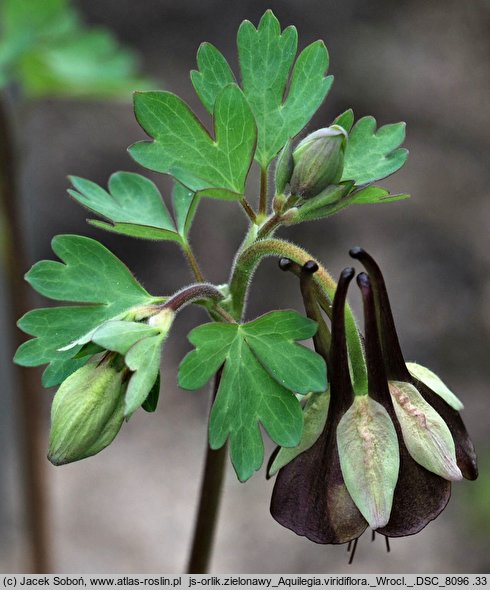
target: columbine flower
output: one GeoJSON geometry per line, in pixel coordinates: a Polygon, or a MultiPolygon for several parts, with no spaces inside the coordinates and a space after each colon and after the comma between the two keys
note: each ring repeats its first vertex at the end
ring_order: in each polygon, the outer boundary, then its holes
{"type": "MultiPolygon", "coordinates": [[[[329,358],[330,388],[331,399],[323,432],[312,446],[281,469],[274,487],[271,505],[272,516],[286,527],[319,543],[345,543],[357,538],[368,526],[387,537],[405,536],[419,532],[445,508],[450,496],[450,481],[466,477],[473,480],[477,475],[474,450],[460,417],[439,392],[441,382],[434,374],[411,368],[437,387],[437,394],[409,373],[400,351],[383,279],[374,261],[360,248],[350,252],[364,263],[371,276],[362,273],[357,277],[364,304],[366,357],[368,373],[368,391],[353,394],[345,340],[344,309],[347,287],[354,273],[350,268],[342,273],[334,299],[332,315],[332,338],[329,358]]],[[[453,397],[445,392],[446,398],[453,402],[453,397]]]]}
{"type": "Polygon", "coordinates": [[[349,372],[345,339],[344,312],[346,294],[349,283],[354,275],[354,269],[345,269],[342,274],[339,281],[333,304],[331,352],[328,364],[330,384],[330,398],[326,423],[322,433],[316,442],[308,449],[280,470],[277,476],[271,500],[271,514],[280,524],[317,543],[345,543],[355,539],[362,534],[368,525],[349,494],[342,474],[337,446],[336,433],[339,422],[352,403],[354,398],[349,372]]]}

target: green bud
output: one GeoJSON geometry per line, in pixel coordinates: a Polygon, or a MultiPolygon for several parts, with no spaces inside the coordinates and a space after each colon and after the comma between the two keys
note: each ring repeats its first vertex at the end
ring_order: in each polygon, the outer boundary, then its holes
{"type": "Polygon", "coordinates": [[[283,194],[287,185],[290,181],[293,172],[294,162],[292,153],[293,149],[292,140],[289,139],[281,151],[276,163],[275,172],[275,184],[276,188],[275,190],[276,194],[283,194]]]}
{"type": "Polygon", "coordinates": [[[104,362],[100,364],[90,363],[77,370],[63,382],[54,397],[51,410],[51,425],[48,458],[53,465],[61,465],[76,461],[96,454],[110,444],[119,431],[124,419],[124,397],[123,372],[110,364],[104,362]]]}
{"type": "Polygon", "coordinates": [[[342,176],[344,161],[344,154],[347,137],[347,133],[340,125],[332,125],[331,127],[320,129],[311,134],[301,141],[293,153],[294,168],[290,183],[292,194],[301,196],[306,199],[316,196],[328,186],[339,182],[342,176]]]}

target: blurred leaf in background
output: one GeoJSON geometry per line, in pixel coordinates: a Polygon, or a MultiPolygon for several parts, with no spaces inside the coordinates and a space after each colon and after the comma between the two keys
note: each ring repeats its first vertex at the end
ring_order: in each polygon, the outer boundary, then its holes
{"type": "Polygon", "coordinates": [[[86,27],[67,0],[3,0],[0,4],[0,88],[14,82],[18,83],[26,97],[31,98],[46,96],[97,97],[114,97],[124,96],[134,90],[148,88],[149,82],[137,74],[137,60],[133,53],[119,44],[111,32],[106,29],[86,27]]]}

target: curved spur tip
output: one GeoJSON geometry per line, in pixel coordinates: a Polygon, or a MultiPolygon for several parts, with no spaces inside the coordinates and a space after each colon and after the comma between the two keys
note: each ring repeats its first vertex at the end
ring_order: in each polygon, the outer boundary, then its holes
{"type": "Polygon", "coordinates": [[[347,267],[342,270],[340,277],[340,281],[345,281],[350,282],[352,279],[355,273],[355,269],[352,267],[347,267]]]}
{"type": "Polygon", "coordinates": [[[365,251],[362,247],[356,246],[358,247],[354,247],[349,250],[349,255],[353,258],[357,259],[361,258],[364,253],[365,255],[365,251]]]}
{"type": "Polygon", "coordinates": [[[284,257],[280,259],[278,263],[280,269],[284,271],[288,271],[291,267],[293,263],[292,262],[289,258],[284,257]]]}
{"type": "Polygon", "coordinates": [[[368,290],[372,287],[371,286],[370,280],[368,274],[364,272],[361,272],[357,275],[356,280],[358,285],[360,289],[364,289],[368,290]]]}
{"type": "Polygon", "coordinates": [[[318,271],[319,267],[317,263],[313,260],[309,260],[303,265],[302,270],[310,274],[313,274],[318,271]]]}

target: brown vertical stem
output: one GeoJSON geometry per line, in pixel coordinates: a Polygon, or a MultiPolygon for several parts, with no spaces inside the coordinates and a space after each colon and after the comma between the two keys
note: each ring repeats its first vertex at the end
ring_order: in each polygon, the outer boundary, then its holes
{"type": "Polygon", "coordinates": [[[260,188],[259,213],[260,215],[265,215],[267,211],[267,204],[268,182],[268,169],[261,169],[260,188]]]}
{"type": "MultiPolygon", "coordinates": [[[[19,408],[22,466],[25,516],[32,573],[49,573],[49,556],[47,527],[46,498],[44,478],[44,457],[41,453],[40,439],[43,433],[42,422],[42,409],[38,372],[22,367],[16,367],[15,378],[18,388],[16,399],[19,408]]],[[[19,212],[19,196],[16,165],[15,142],[4,97],[0,95],[0,215],[3,219],[4,235],[2,242],[3,254],[3,265],[5,270],[9,302],[10,318],[17,319],[29,310],[29,295],[22,275],[27,271],[28,264],[19,212]]],[[[15,348],[24,341],[19,331],[13,326],[13,344],[15,348]]]]}
{"type": "MultiPolygon", "coordinates": [[[[220,503],[227,451],[227,444],[217,450],[212,450],[208,445],[207,448],[204,471],[200,494],[199,503],[191,551],[187,569],[188,574],[200,574],[207,573],[211,556],[220,503]]],[[[216,375],[213,390],[213,401],[216,396],[221,376],[221,369],[216,375]]]]}

